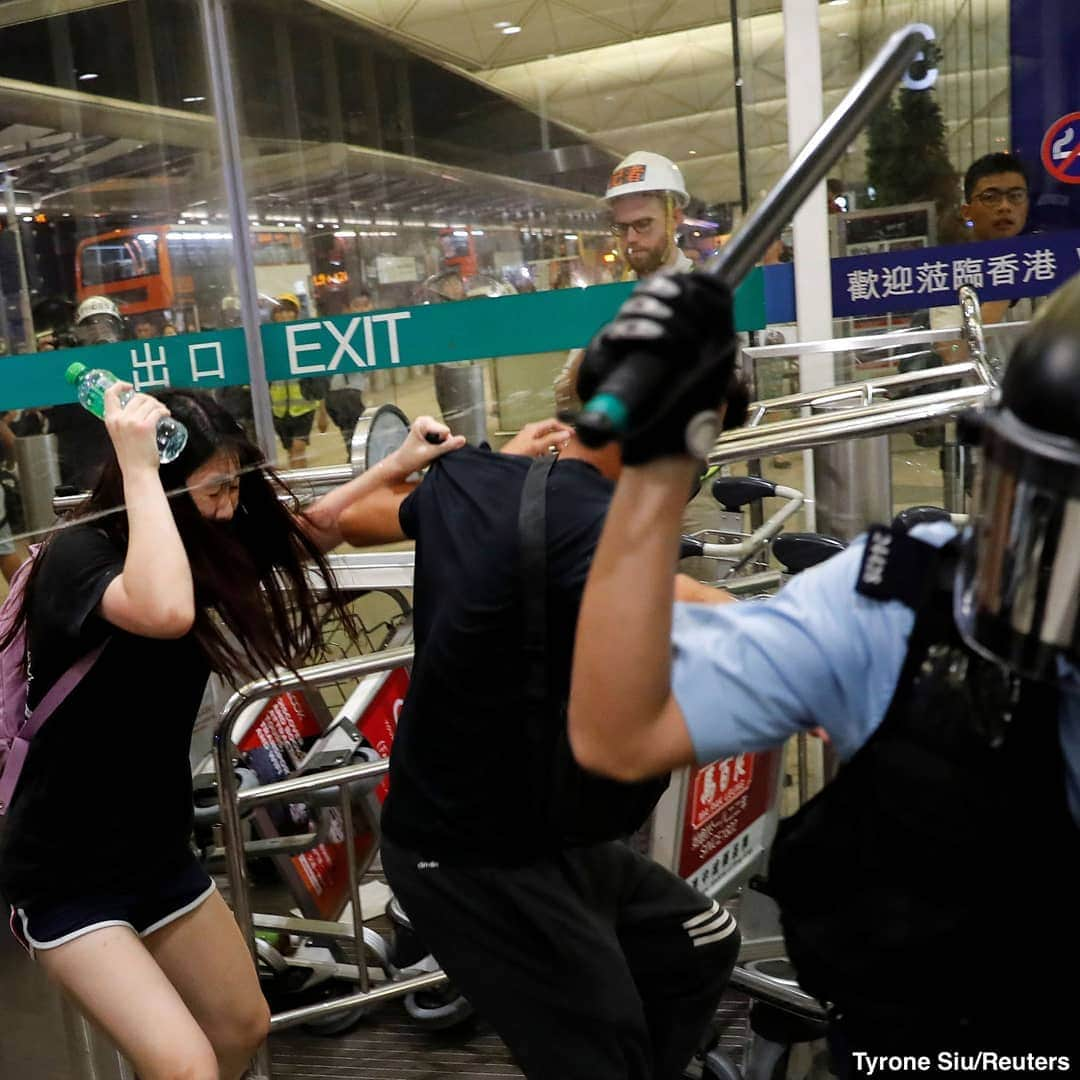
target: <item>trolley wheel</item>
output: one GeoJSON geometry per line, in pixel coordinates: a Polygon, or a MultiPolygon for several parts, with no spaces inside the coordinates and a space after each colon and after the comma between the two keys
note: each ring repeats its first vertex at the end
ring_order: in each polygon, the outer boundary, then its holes
{"type": "MultiPolygon", "coordinates": [[[[381,1007],[381,1003],[360,1005],[343,1012],[307,1021],[300,1025],[308,1033],[321,1036],[335,1036],[351,1030],[381,1007]]],[[[354,982],[338,978],[332,978],[321,982],[299,995],[294,1006],[314,1004],[318,1002],[344,996],[357,990],[357,986],[354,982]]]]}
{"type": "Polygon", "coordinates": [[[451,984],[431,990],[414,992],[405,996],[404,1005],[409,1017],[428,1030],[445,1030],[462,1024],[474,1017],[474,1008],[451,984]]]}

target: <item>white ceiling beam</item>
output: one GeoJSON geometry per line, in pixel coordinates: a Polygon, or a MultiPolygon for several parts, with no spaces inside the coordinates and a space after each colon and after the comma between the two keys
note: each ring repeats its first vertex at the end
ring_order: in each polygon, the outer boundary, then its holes
{"type": "Polygon", "coordinates": [[[127,0],[5,0],[0,6],[0,28],[7,27],[73,13],[84,10],[114,5],[127,0]]]}

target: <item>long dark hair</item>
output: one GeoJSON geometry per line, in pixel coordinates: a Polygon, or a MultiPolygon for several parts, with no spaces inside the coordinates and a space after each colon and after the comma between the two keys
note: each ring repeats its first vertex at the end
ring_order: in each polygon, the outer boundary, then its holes
{"type": "MultiPolygon", "coordinates": [[[[333,585],[326,559],[279,496],[290,494],[257,447],[251,444],[234,418],[205,391],[165,389],[154,393],[189,430],[186,448],[175,461],[160,467],[160,474],[191,568],[195,591],[196,615],[193,632],[212,667],[226,677],[266,675],[273,667],[295,668],[303,659],[324,654],[320,628],[320,603],[309,585],[304,563],[313,563],[328,586],[326,599],[351,639],[359,637],[357,623],[333,585]],[[204,519],[185,487],[189,475],[219,452],[236,459],[239,476],[239,499],[233,519],[227,523],[204,519]]],[[[121,550],[127,550],[128,517],[117,509],[124,506],[122,474],[111,441],[99,478],[88,500],[71,516],[71,525],[85,519],[107,534],[121,550]]],[[[26,596],[30,596],[43,559],[38,557],[27,582],[26,596]]],[[[28,606],[25,602],[15,626],[25,621],[28,606]]]]}

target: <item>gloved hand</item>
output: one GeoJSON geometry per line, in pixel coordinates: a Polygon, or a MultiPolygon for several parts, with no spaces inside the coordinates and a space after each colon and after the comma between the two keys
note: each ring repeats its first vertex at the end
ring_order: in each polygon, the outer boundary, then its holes
{"type": "Polygon", "coordinates": [[[695,417],[722,404],[734,370],[735,341],[731,291],[711,274],[657,274],[638,284],[617,315],[590,343],[579,375],[578,392],[586,403],[616,371],[620,374],[620,396],[628,411],[623,442],[623,461],[631,466],[667,456],[693,454],[686,444],[686,428],[695,417]]]}

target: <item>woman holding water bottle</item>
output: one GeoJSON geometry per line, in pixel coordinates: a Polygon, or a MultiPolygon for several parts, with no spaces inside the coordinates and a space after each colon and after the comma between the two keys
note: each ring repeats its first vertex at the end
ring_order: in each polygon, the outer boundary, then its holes
{"type": "MultiPolygon", "coordinates": [[[[377,485],[403,479],[461,442],[431,418],[420,418],[400,450],[296,515],[278,498],[280,489],[236,421],[206,393],[164,389],[154,398],[117,382],[104,391],[104,418],[112,449],[97,485],[75,518],[53,533],[32,562],[17,623],[27,631],[28,704],[32,709],[75,662],[104,642],[99,658],[34,736],[0,836],[0,890],[12,907],[12,928],[44,969],[116,1043],[142,1079],[235,1080],[268,1032],[268,1013],[250,955],[229,910],[189,848],[192,806],[187,746],[210,670],[238,679],[297,664],[321,645],[316,605],[303,568],[310,560],[326,572],[324,553],[341,541],[336,519],[344,507],[377,485]],[[160,420],[170,415],[187,429],[187,443],[174,461],[161,464],[156,440],[160,420]]],[[[352,619],[333,596],[346,627],[352,619]]]]}

